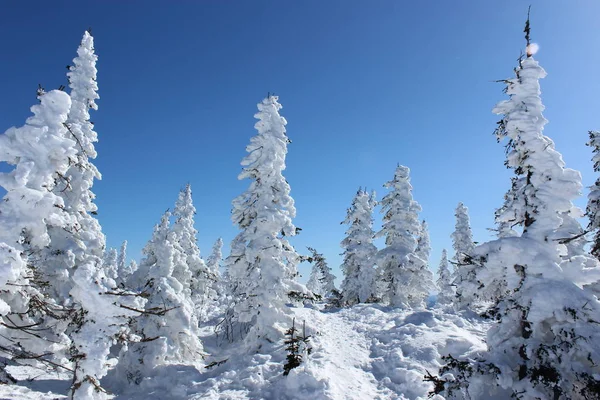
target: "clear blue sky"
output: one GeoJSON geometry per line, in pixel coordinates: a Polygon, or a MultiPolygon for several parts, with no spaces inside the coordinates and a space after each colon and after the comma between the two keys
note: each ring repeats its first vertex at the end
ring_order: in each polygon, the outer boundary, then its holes
{"type": "MultiPolygon", "coordinates": [[[[324,252],[338,277],[345,211],[359,186],[377,189],[379,199],[398,162],[411,167],[415,198],[423,207],[422,217],[429,221],[433,248],[432,267],[437,268],[442,247],[450,248],[455,206],[461,200],[469,207],[476,241],[489,238],[486,228],[493,226],[493,214],[509,184],[509,172],[503,167],[504,151],[491,135],[499,118],[490,112],[495,103],[504,98],[501,85],[492,80],[510,77],[524,42],[522,31],[529,2],[520,0],[496,1],[319,1],[126,1],[93,2],[39,1],[5,2],[0,13],[0,77],[0,131],[23,123],[34,100],[38,82],[49,90],[66,83],[66,65],[72,61],[84,29],[92,26],[98,56],[99,110],[92,115],[99,136],[97,165],[104,176],[95,186],[100,220],[110,246],[117,247],[124,238],[130,242],[130,256],[137,258],[161,214],[174,203],[180,188],[191,182],[198,214],[196,221],[202,253],[206,257],[214,240],[221,235],[228,244],[237,231],[230,221],[231,200],[248,187],[248,182],[236,180],[249,138],[255,134],[253,117],[257,103],[269,92],[279,95],[291,140],[286,173],[298,211],[295,223],[304,231],[292,242],[301,253],[308,244],[324,252]]],[[[541,46],[537,58],[550,75],[542,81],[548,133],[570,167],[580,170],[587,186],[595,179],[586,142],[588,129],[600,129],[600,32],[598,26],[600,3],[596,0],[532,0],[532,39],[541,46]]],[[[308,266],[300,267],[306,280],[308,266]]]]}

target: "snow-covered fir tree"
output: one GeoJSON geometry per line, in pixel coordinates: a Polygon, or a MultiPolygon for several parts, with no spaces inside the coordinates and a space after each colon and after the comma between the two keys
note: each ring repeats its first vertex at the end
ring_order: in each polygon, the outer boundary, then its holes
{"type": "Polygon", "coordinates": [[[116,281],[118,277],[118,254],[117,249],[111,248],[106,251],[104,256],[103,263],[104,272],[107,276],[116,281]]]}
{"type": "Polygon", "coordinates": [[[455,296],[455,288],[452,282],[452,275],[449,269],[449,266],[446,249],[442,249],[442,255],[438,269],[438,273],[437,286],[439,290],[438,293],[436,303],[442,306],[447,305],[453,304],[455,296]]]}
{"type": "Polygon", "coordinates": [[[117,258],[117,280],[116,280],[118,284],[123,284],[128,278],[130,274],[129,267],[127,263],[127,246],[128,242],[126,240],[122,242],[119,250],[117,258]]]}
{"type": "Polygon", "coordinates": [[[173,214],[175,218],[175,221],[172,228],[176,235],[178,244],[181,248],[185,257],[182,263],[178,263],[173,272],[173,276],[184,286],[184,290],[189,294],[198,308],[204,308],[207,298],[214,298],[212,286],[215,280],[214,276],[208,269],[204,261],[201,257],[199,248],[197,244],[197,231],[194,226],[194,217],[197,209],[193,206],[191,185],[187,184],[185,188],[180,191],[173,214]]]}
{"type": "MultiPolygon", "coordinates": [[[[597,259],[600,259],[600,176],[591,187],[588,196],[588,201],[586,210],[586,214],[589,220],[588,231],[593,232],[594,236],[591,252],[597,259]]],[[[600,172],[600,131],[589,131],[589,141],[587,144],[591,147],[594,154],[592,159],[593,165],[594,172],[600,172]]]]}
{"type": "Polygon", "coordinates": [[[51,239],[50,231],[53,227],[71,231],[75,223],[73,217],[65,210],[64,201],[53,189],[60,182],[65,183],[59,177],[64,177],[75,154],[74,142],[67,138],[67,131],[64,125],[71,103],[69,96],[61,91],[39,92],[40,104],[30,108],[33,114],[22,127],[8,129],[0,138],[0,161],[12,167],[9,171],[0,173],[0,185],[6,192],[0,204],[0,249],[2,258],[0,274],[0,315],[2,319],[0,326],[0,344],[6,349],[14,349],[15,353],[23,351],[32,354],[42,354],[64,350],[69,346],[70,341],[64,334],[64,323],[57,324],[52,315],[59,319],[68,318],[63,312],[69,313],[46,290],[48,283],[48,270],[46,266],[51,239]],[[18,327],[34,327],[34,332],[18,327]],[[29,305],[32,299],[41,306],[29,305]],[[57,331],[50,330],[50,326],[57,327],[57,331]]]}
{"type": "Polygon", "coordinates": [[[455,253],[453,258],[454,262],[454,283],[456,287],[456,298],[455,302],[457,309],[466,309],[472,306],[476,296],[477,288],[475,273],[476,266],[469,261],[475,247],[473,239],[467,207],[461,202],[457,205],[455,213],[456,221],[455,229],[451,236],[455,253]]]}
{"type": "Polygon", "coordinates": [[[211,293],[216,296],[217,299],[222,300],[223,296],[226,295],[226,283],[223,281],[220,270],[221,264],[223,257],[222,252],[223,242],[222,238],[218,238],[216,242],[214,243],[210,254],[206,261],[206,267],[209,273],[212,278],[211,280],[212,284],[211,289],[211,293]]]}
{"type": "Polygon", "coordinates": [[[477,278],[483,288],[505,286],[504,296],[499,298],[496,310],[498,321],[490,330],[487,337],[488,350],[474,362],[452,360],[442,371],[454,374],[446,381],[444,393],[445,397],[462,396],[477,398],[494,391],[496,397],[528,399],[569,399],[598,398],[600,391],[600,352],[597,344],[600,340],[600,332],[595,321],[600,321],[600,304],[597,298],[582,288],[594,274],[589,274],[599,267],[589,268],[589,258],[583,255],[564,259],[565,245],[551,238],[566,237],[563,228],[563,216],[571,210],[582,186],[580,173],[567,168],[551,140],[542,134],[546,121],[542,114],[544,107],[541,102],[539,80],[547,75],[528,51],[528,56],[515,71],[516,77],[506,81],[509,99],[498,104],[493,112],[504,115],[499,125],[500,135],[510,140],[506,165],[515,171],[517,181],[515,195],[507,205],[507,212],[516,217],[514,222],[522,227],[522,236],[501,238],[478,246],[472,253],[472,262],[481,266],[477,273],[477,278]]]}
{"type": "Polygon", "coordinates": [[[377,237],[385,237],[385,247],[379,251],[377,256],[378,260],[377,264],[381,270],[380,274],[384,300],[394,306],[409,306],[412,298],[410,292],[409,285],[419,279],[415,275],[416,268],[412,267],[413,262],[418,262],[416,253],[417,241],[421,226],[418,215],[422,207],[412,198],[412,186],[410,182],[410,168],[398,164],[393,179],[383,186],[391,190],[381,201],[383,217],[382,229],[377,233],[377,237]]]}
{"type": "Polygon", "coordinates": [[[322,253],[318,253],[314,248],[308,247],[308,249],[312,254],[306,258],[312,265],[311,273],[306,286],[312,292],[322,297],[326,297],[332,294],[333,291],[336,290],[334,280],[335,282],[335,276],[331,273],[331,269],[327,264],[326,260],[322,253]]]}
{"type": "Polygon", "coordinates": [[[433,274],[429,267],[429,259],[431,251],[430,241],[428,227],[426,221],[422,221],[420,225],[416,248],[414,254],[409,257],[408,269],[411,271],[411,280],[406,289],[410,305],[415,308],[424,307],[428,296],[435,288],[435,284],[433,280],[433,274]]]}
{"type": "MultiPolygon", "coordinates": [[[[93,202],[95,195],[91,190],[95,179],[100,179],[100,174],[92,162],[96,155],[94,144],[98,139],[89,115],[89,109],[97,110],[98,88],[96,80],[96,57],[93,39],[89,32],[85,32],[73,63],[69,68],[68,77],[72,102],[65,125],[69,133],[68,137],[76,142],[76,157],[66,174],[68,185],[60,190],[57,186],[54,190],[63,197],[65,208],[76,221],[75,229],[67,236],[58,230],[52,239],[63,251],[61,255],[68,254],[68,262],[56,264],[57,270],[67,267],[69,279],[66,285],[54,284],[58,295],[71,298],[76,305],[78,317],[73,320],[70,333],[73,343],[71,347],[71,357],[75,362],[75,374],[72,386],[72,397],[84,399],[101,399],[107,397],[99,385],[99,379],[107,373],[107,359],[113,339],[124,319],[132,314],[113,305],[115,299],[101,294],[117,286],[112,276],[106,276],[102,268],[102,255],[105,248],[105,239],[95,215],[98,207],[93,202]]],[[[141,304],[142,299],[130,299],[129,304],[141,304]]]]}
{"type": "Polygon", "coordinates": [[[345,239],[340,243],[343,250],[343,262],[341,266],[344,276],[341,286],[341,290],[343,302],[350,305],[370,301],[374,301],[377,294],[376,281],[376,272],[375,268],[377,249],[373,242],[373,210],[376,205],[375,196],[360,188],[354,198],[351,206],[347,211],[346,219],[341,223],[348,225],[345,239]]]}
{"type": "Polygon", "coordinates": [[[222,238],[218,238],[216,242],[213,245],[212,250],[210,255],[207,259],[206,264],[208,270],[212,275],[218,279],[220,276],[220,264],[223,258],[222,253],[223,242],[222,238]]]}
{"type": "Polygon", "coordinates": [[[257,105],[259,111],[255,116],[259,121],[255,124],[258,134],[250,139],[250,143],[246,148],[248,154],[242,161],[243,169],[238,178],[251,180],[249,188],[242,194],[233,200],[232,220],[241,230],[231,244],[231,253],[226,260],[235,298],[234,312],[238,322],[250,327],[245,341],[252,348],[259,348],[266,342],[276,343],[282,336],[291,321],[287,304],[291,292],[308,293],[305,287],[295,281],[299,256],[287,239],[298,232],[292,221],[296,213],[294,202],[290,194],[290,187],[283,175],[288,142],[285,126],[288,122],[278,113],[282,107],[278,101],[278,97],[270,95],[257,105]]]}
{"type": "Polygon", "coordinates": [[[132,281],[142,285],[135,290],[143,293],[147,300],[144,311],[133,320],[132,332],[138,337],[138,341],[130,344],[121,351],[118,367],[118,376],[130,383],[138,384],[146,377],[152,377],[155,367],[171,363],[195,364],[203,358],[203,347],[199,338],[198,323],[194,306],[183,285],[173,274],[178,260],[185,260],[184,255],[178,243],[181,238],[169,227],[171,214],[167,211],[162,217],[160,223],[156,225],[151,239],[143,249],[144,256],[132,281]]]}

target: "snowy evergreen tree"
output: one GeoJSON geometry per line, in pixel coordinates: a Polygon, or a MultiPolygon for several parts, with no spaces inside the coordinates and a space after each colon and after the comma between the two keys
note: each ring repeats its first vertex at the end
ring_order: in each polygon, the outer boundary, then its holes
{"type": "Polygon", "coordinates": [[[0,173],[0,185],[6,192],[0,204],[0,290],[0,345],[6,349],[13,349],[15,353],[44,354],[65,350],[69,345],[69,340],[64,334],[64,324],[55,320],[68,318],[68,312],[47,295],[48,278],[46,264],[51,238],[50,232],[53,227],[70,232],[75,223],[72,216],[65,210],[64,201],[53,189],[57,184],[65,185],[63,178],[75,153],[74,142],[66,137],[67,131],[64,125],[71,103],[69,96],[59,90],[46,93],[40,91],[40,104],[30,108],[34,115],[28,118],[24,126],[7,130],[0,138],[0,161],[14,167],[10,171],[0,173]]]}
{"type": "MultiPolygon", "coordinates": [[[[589,220],[587,230],[594,233],[594,237],[591,252],[597,259],[600,259],[600,176],[591,187],[588,196],[588,202],[586,210],[586,214],[589,220]]],[[[592,159],[594,171],[596,172],[600,172],[600,131],[589,131],[589,139],[588,146],[592,147],[592,150],[594,154],[592,159]]]]}
{"type": "Polygon", "coordinates": [[[332,294],[332,292],[336,289],[334,284],[335,276],[331,273],[331,269],[327,264],[326,260],[322,254],[317,252],[314,248],[308,247],[308,249],[312,254],[306,258],[313,265],[309,279],[307,283],[307,288],[312,292],[322,297],[326,297],[332,294]]]}
{"type": "MultiPolygon", "coordinates": [[[[476,397],[495,391],[495,397],[529,399],[569,399],[598,398],[600,394],[600,351],[597,345],[600,335],[596,321],[600,321],[600,304],[595,296],[582,289],[599,267],[589,268],[588,257],[581,255],[564,260],[565,246],[554,238],[566,237],[562,217],[573,209],[572,201],[580,194],[581,178],[578,172],[567,168],[551,140],[542,134],[546,121],[542,114],[544,107],[541,102],[539,82],[546,74],[528,51],[528,56],[515,71],[516,77],[506,81],[509,99],[498,104],[493,112],[505,115],[499,126],[499,134],[510,141],[506,165],[515,171],[517,184],[514,198],[507,205],[507,211],[523,229],[522,236],[503,238],[479,245],[471,255],[473,262],[481,266],[476,275],[484,290],[489,286],[506,288],[496,307],[498,323],[490,329],[487,339],[488,351],[473,363],[450,358],[450,362],[441,372],[451,372],[454,377],[445,382],[444,396],[450,397],[460,392],[476,397]]],[[[525,32],[529,43],[528,23],[525,32]]]]}
{"type": "Polygon", "coordinates": [[[341,268],[344,274],[344,279],[341,286],[342,298],[345,303],[351,305],[374,300],[377,293],[376,284],[376,272],[375,267],[377,249],[373,242],[374,233],[372,228],[373,222],[373,210],[376,204],[374,193],[370,194],[359,188],[350,207],[347,211],[346,219],[341,223],[349,225],[345,238],[341,243],[344,258],[341,268]]]}
{"type": "Polygon", "coordinates": [[[144,258],[135,274],[133,281],[143,283],[137,290],[144,293],[147,300],[144,311],[133,322],[132,330],[139,338],[138,343],[132,343],[123,349],[119,358],[118,375],[130,383],[138,384],[146,377],[151,377],[156,366],[172,363],[195,364],[203,357],[203,346],[199,339],[198,322],[192,300],[186,295],[184,285],[173,276],[177,262],[184,257],[178,244],[181,237],[169,227],[171,214],[167,211],[156,226],[152,237],[143,250],[144,258]]]}
{"type": "Polygon", "coordinates": [[[129,266],[127,263],[127,240],[122,242],[122,243],[118,253],[117,262],[117,273],[118,277],[117,282],[119,284],[124,284],[130,275],[129,266]]]}
{"type": "Polygon", "coordinates": [[[455,296],[455,289],[452,283],[452,275],[449,269],[448,261],[447,256],[447,252],[443,248],[441,260],[438,269],[438,276],[437,285],[439,290],[436,303],[443,306],[453,304],[455,296]]]}
{"type": "Polygon", "coordinates": [[[386,183],[384,187],[392,189],[381,201],[383,217],[383,223],[382,230],[377,233],[377,237],[385,237],[385,248],[379,251],[377,264],[381,270],[381,275],[384,293],[384,300],[395,306],[410,306],[412,298],[410,284],[418,281],[416,273],[418,261],[415,252],[417,245],[417,240],[420,230],[420,223],[418,217],[421,207],[412,197],[412,187],[410,183],[410,168],[399,165],[396,169],[394,179],[386,183]]]}
{"type": "Polygon", "coordinates": [[[433,280],[433,274],[429,267],[429,259],[431,251],[428,227],[426,221],[422,221],[419,228],[419,233],[417,241],[417,246],[413,255],[409,256],[409,261],[407,266],[411,276],[411,280],[407,288],[406,288],[410,306],[416,308],[424,307],[429,294],[435,289],[435,284],[433,280]]]}
{"type": "MultiPolygon", "coordinates": [[[[56,276],[50,283],[59,299],[71,298],[76,306],[78,317],[73,320],[70,335],[72,339],[71,358],[76,362],[71,397],[79,399],[102,399],[106,397],[99,384],[99,379],[107,373],[106,361],[114,337],[127,316],[133,314],[113,306],[114,299],[101,294],[117,285],[112,276],[105,276],[101,267],[106,241],[96,217],[97,207],[93,202],[95,196],[91,190],[95,179],[100,179],[100,173],[91,161],[96,155],[94,144],[98,139],[89,115],[89,109],[97,109],[96,61],[93,39],[89,32],[85,32],[73,63],[69,68],[68,77],[72,103],[66,123],[69,138],[75,140],[76,158],[65,175],[67,183],[63,188],[55,187],[55,192],[62,197],[67,211],[76,220],[74,228],[68,235],[57,229],[51,235],[52,241],[62,251],[52,268],[58,271],[66,269],[70,273],[56,276]]],[[[129,302],[139,303],[142,299],[136,299],[129,302]]]]}
{"type": "Polygon", "coordinates": [[[215,297],[210,295],[212,284],[215,279],[208,270],[204,261],[201,257],[199,248],[197,244],[197,231],[194,226],[194,217],[196,213],[196,209],[193,204],[192,197],[191,185],[187,184],[185,188],[180,191],[174,210],[175,221],[173,225],[173,229],[178,239],[178,243],[185,256],[184,262],[176,266],[173,275],[183,285],[186,292],[189,292],[197,307],[203,307],[208,297],[215,297]]]}
{"type": "Polygon", "coordinates": [[[220,276],[220,264],[223,258],[222,254],[222,250],[223,242],[222,238],[218,238],[216,242],[215,242],[213,246],[212,251],[206,262],[207,269],[212,275],[218,279],[220,276]]]}
{"type": "Polygon", "coordinates": [[[455,230],[451,236],[455,253],[453,258],[455,263],[455,276],[454,283],[456,287],[456,305],[457,309],[466,309],[471,307],[475,299],[477,291],[477,286],[475,274],[475,270],[476,266],[470,260],[475,247],[472,234],[467,207],[462,202],[458,204],[455,212],[456,220],[455,230]]]}
{"type": "Polygon", "coordinates": [[[226,294],[227,290],[226,285],[222,278],[220,270],[221,263],[223,258],[222,251],[223,242],[222,238],[218,238],[216,242],[213,245],[211,253],[206,262],[206,267],[209,274],[212,278],[212,284],[210,293],[218,300],[221,301],[226,294]]]}
{"type": "Polygon", "coordinates": [[[232,220],[241,230],[232,243],[230,255],[225,262],[231,279],[236,303],[234,309],[238,322],[251,327],[245,341],[252,348],[260,348],[264,340],[274,343],[280,339],[291,320],[286,304],[291,292],[307,292],[306,288],[295,281],[299,256],[286,239],[298,233],[292,222],[296,212],[290,192],[290,187],[282,173],[285,168],[285,158],[289,141],[285,131],[286,120],[279,115],[280,106],[277,96],[269,96],[258,104],[259,112],[254,116],[259,120],[255,126],[258,132],[246,148],[248,154],[242,161],[243,170],[238,178],[251,180],[248,190],[233,200],[232,220]]]}
{"type": "Polygon", "coordinates": [[[116,249],[111,248],[106,251],[104,256],[103,263],[104,272],[107,276],[116,281],[118,277],[118,254],[116,249]]]}

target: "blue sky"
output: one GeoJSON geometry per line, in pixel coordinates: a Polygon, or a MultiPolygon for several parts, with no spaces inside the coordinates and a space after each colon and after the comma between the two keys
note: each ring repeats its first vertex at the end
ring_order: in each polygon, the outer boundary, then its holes
{"type": "MultiPolygon", "coordinates": [[[[505,98],[495,80],[510,77],[524,43],[522,31],[528,4],[532,4],[532,39],[541,46],[536,57],[549,74],[541,83],[548,124],[545,131],[555,142],[570,168],[581,170],[586,187],[595,179],[586,142],[588,129],[600,129],[599,64],[600,31],[596,28],[600,5],[597,0],[475,1],[268,1],[131,1],[121,2],[11,2],[4,5],[0,18],[0,76],[4,77],[0,98],[0,131],[23,123],[34,103],[38,82],[49,90],[66,83],[66,65],[71,62],[84,29],[92,27],[98,56],[99,110],[92,115],[99,136],[97,164],[104,178],[94,186],[101,222],[110,247],[128,239],[131,256],[137,259],[161,214],[175,203],[179,189],[191,182],[198,214],[196,222],[201,250],[206,258],[215,239],[221,235],[227,244],[237,232],[230,220],[231,200],[247,188],[248,182],[236,180],[246,145],[255,132],[253,128],[256,105],[269,92],[279,94],[291,141],[285,174],[291,186],[298,212],[295,222],[304,231],[292,242],[301,253],[309,245],[324,252],[338,277],[345,211],[359,186],[377,190],[379,199],[385,194],[382,184],[392,177],[397,162],[411,167],[415,198],[423,207],[422,217],[430,224],[433,252],[431,264],[435,270],[443,247],[450,249],[456,203],[463,201],[469,208],[476,241],[490,238],[486,229],[493,226],[493,214],[509,184],[509,172],[503,167],[504,151],[491,135],[499,118],[490,112],[495,103],[505,98]]],[[[309,267],[301,267],[305,280],[309,267]]]]}

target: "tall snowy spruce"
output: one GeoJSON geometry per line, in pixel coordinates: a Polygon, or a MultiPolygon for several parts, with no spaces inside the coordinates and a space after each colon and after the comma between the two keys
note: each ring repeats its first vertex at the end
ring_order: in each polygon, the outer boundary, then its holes
{"type": "Polygon", "coordinates": [[[474,264],[481,265],[476,275],[485,292],[489,286],[506,286],[504,296],[499,299],[495,312],[498,322],[490,328],[487,338],[488,351],[474,361],[447,358],[449,362],[440,372],[453,374],[446,375],[443,393],[447,398],[484,398],[491,393],[500,398],[539,399],[600,399],[600,334],[600,305],[597,298],[581,288],[599,267],[589,268],[589,258],[583,255],[564,259],[565,246],[559,238],[565,238],[562,215],[571,211],[582,186],[580,173],[566,168],[561,155],[555,150],[553,142],[542,133],[546,121],[543,116],[539,82],[546,74],[529,51],[529,31],[527,22],[528,54],[515,71],[516,77],[506,81],[509,99],[499,103],[493,112],[503,115],[497,134],[509,140],[506,166],[516,173],[515,197],[508,204],[508,213],[516,217],[515,221],[523,230],[521,236],[501,238],[478,246],[471,255],[474,264]]]}
{"type": "Polygon", "coordinates": [[[437,285],[439,290],[438,293],[436,303],[441,306],[444,306],[453,304],[455,296],[455,288],[452,282],[452,275],[449,269],[449,266],[446,249],[443,248],[442,255],[438,269],[438,276],[437,285]]]}
{"type": "Polygon", "coordinates": [[[222,238],[218,238],[216,242],[213,245],[212,250],[210,255],[207,259],[206,264],[208,270],[212,275],[218,279],[220,276],[220,264],[223,258],[222,253],[223,242],[222,238]]]}
{"type": "Polygon", "coordinates": [[[102,294],[117,286],[113,276],[106,276],[102,267],[102,255],[105,248],[105,239],[95,215],[98,209],[93,202],[95,195],[91,190],[94,180],[102,177],[91,160],[96,157],[94,144],[98,139],[89,115],[89,109],[97,109],[96,101],[99,97],[97,93],[96,70],[97,57],[94,52],[94,42],[89,32],[85,32],[73,63],[69,68],[68,77],[72,102],[66,123],[69,138],[76,142],[76,158],[65,175],[68,181],[64,188],[54,190],[63,198],[66,210],[77,221],[74,229],[67,234],[59,230],[55,230],[51,240],[61,251],[56,257],[54,265],[47,263],[50,272],[67,268],[67,274],[59,274],[50,283],[59,299],[71,298],[76,307],[78,317],[73,320],[70,336],[72,340],[71,357],[75,364],[75,375],[73,380],[71,396],[77,399],[103,399],[107,397],[99,384],[99,379],[107,373],[107,360],[113,338],[117,334],[118,328],[131,313],[114,306],[114,298],[102,294]]]}
{"type": "Polygon", "coordinates": [[[306,288],[295,281],[299,256],[286,238],[296,235],[297,230],[292,221],[296,213],[289,185],[283,175],[288,142],[285,126],[288,122],[278,113],[282,107],[278,101],[278,97],[270,95],[258,104],[258,113],[254,115],[259,121],[255,124],[258,134],[252,138],[245,150],[249,153],[242,161],[243,169],[238,178],[251,180],[249,188],[242,194],[233,200],[232,220],[241,230],[232,242],[231,251],[225,262],[232,284],[235,303],[233,311],[238,322],[249,329],[245,339],[250,349],[257,350],[268,342],[275,343],[282,338],[286,329],[291,323],[290,312],[286,304],[291,293],[307,293],[306,288]]]}
{"type": "Polygon", "coordinates": [[[383,290],[383,300],[394,306],[409,307],[417,299],[416,292],[410,285],[418,282],[417,265],[421,265],[424,261],[420,259],[415,252],[417,247],[417,240],[420,233],[421,225],[417,214],[421,211],[421,206],[412,198],[412,186],[410,182],[410,168],[400,165],[396,169],[393,180],[386,183],[384,187],[389,188],[390,192],[381,200],[383,218],[383,225],[381,230],[377,233],[376,237],[385,237],[385,247],[378,252],[377,259],[377,264],[381,270],[380,277],[383,290]]]}
{"type": "MultiPolygon", "coordinates": [[[[591,252],[597,259],[600,259],[600,176],[591,187],[588,196],[588,201],[586,210],[586,214],[589,220],[588,231],[593,232],[594,236],[591,252]]],[[[600,172],[600,131],[589,131],[589,139],[588,146],[591,147],[594,154],[592,159],[593,165],[594,172],[600,172]]]]}
{"type": "Polygon", "coordinates": [[[455,213],[456,221],[455,230],[451,236],[455,254],[453,258],[455,267],[455,273],[454,284],[456,288],[456,295],[455,304],[457,309],[467,309],[471,307],[475,299],[477,291],[477,286],[475,274],[476,265],[470,262],[471,257],[475,247],[473,239],[467,207],[462,202],[457,205],[455,213]]]}
{"type": "Polygon", "coordinates": [[[308,249],[312,254],[305,259],[314,265],[312,267],[310,276],[306,286],[313,293],[322,297],[326,297],[332,294],[336,290],[334,282],[336,277],[331,273],[331,269],[327,264],[326,260],[322,253],[318,253],[314,248],[308,247],[308,249]]]}
{"type": "Polygon", "coordinates": [[[176,235],[178,243],[184,255],[184,262],[176,265],[172,275],[183,285],[185,292],[189,294],[198,308],[205,307],[207,299],[215,297],[212,291],[212,285],[216,279],[208,269],[204,261],[201,257],[199,248],[197,244],[197,231],[194,226],[194,217],[197,209],[193,206],[191,185],[187,184],[185,188],[180,191],[173,213],[175,220],[172,228],[176,235]]]}
{"type": "Polygon", "coordinates": [[[429,261],[431,250],[428,226],[426,221],[422,221],[419,228],[419,232],[417,240],[417,246],[414,255],[409,261],[408,268],[412,274],[412,278],[407,288],[410,307],[416,308],[425,307],[428,295],[434,291],[436,287],[433,278],[433,274],[429,267],[429,261]]]}
{"type": "Polygon", "coordinates": [[[373,224],[373,210],[376,204],[375,193],[371,194],[359,188],[354,198],[351,206],[347,211],[346,219],[341,223],[349,225],[344,239],[341,243],[343,250],[343,262],[341,268],[344,274],[344,279],[341,285],[342,301],[349,305],[375,300],[377,294],[375,265],[377,249],[373,243],[374,232],[372,228],[373,224]]]}

